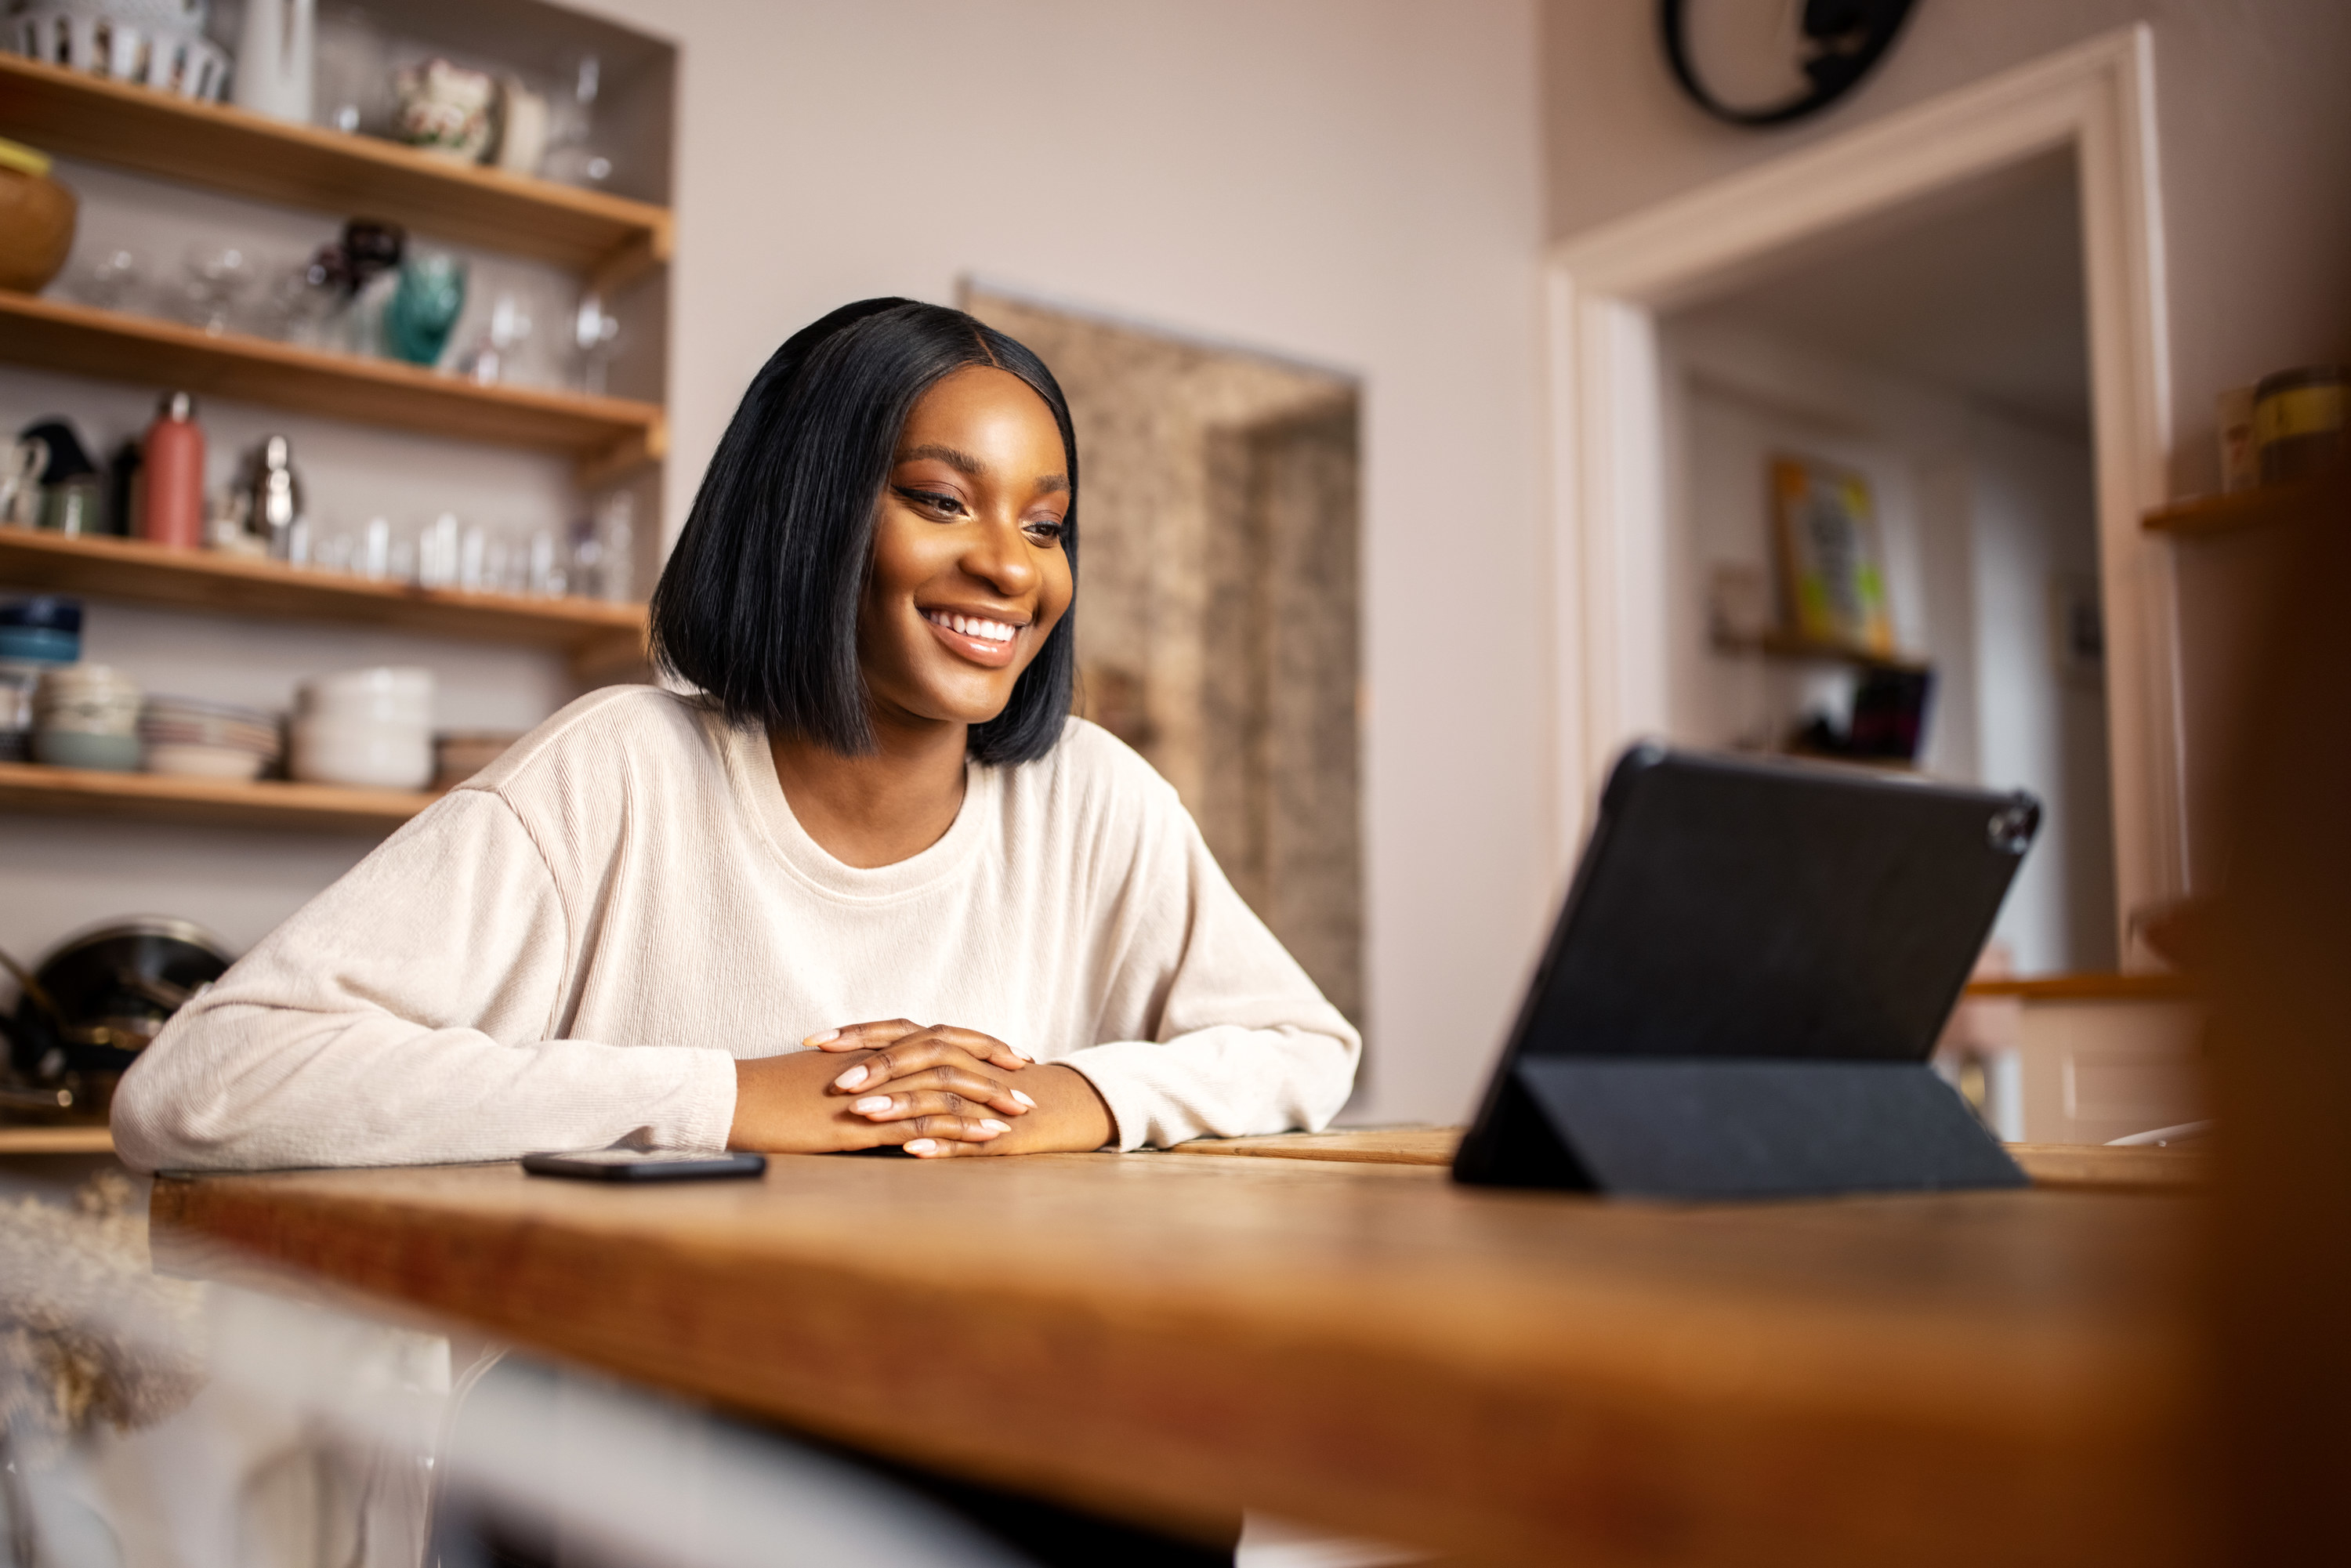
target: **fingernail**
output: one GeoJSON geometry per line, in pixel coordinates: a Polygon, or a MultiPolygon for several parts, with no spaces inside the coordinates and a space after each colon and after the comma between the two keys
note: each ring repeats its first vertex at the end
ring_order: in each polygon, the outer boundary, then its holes
{"type": "Polygon", "coordinates": [[[806,1037],[803,1043],[810,1046],[819,1046],[839,1039],[841,1031],[837,1028],[806,1037]]]}
{"type": "Polygon", "coordinates": [[[1014,1089],[1011,1092],[1011,1097],[1020,1103],[1030,1108],[1036,1108],[1037,1103],[1024,1092],[1014,1089]]]}
{"type": "Polygon", "coordinates": [[[851,1068],[836,1079],[834,1087],[848,1090],[855,1089],[863,1083],[869,1071],[863,1065],[851,1068]]]}
{"type": "Polygon", "coordinates": [[[903,1146],[908,1153],[919,1155],[931,1154],[937,1146],[934,1140],[926,1138],[920,1138],[909,1142],[903,1146]]]}
{"type": "Polygon", "coordinates": [[[1037,1059],[1029,1053],[1020,1051],[1016,1048],[1014,1053],[1023,1061],[1034,1064],[1037,1059]]]}
{"type": "Polygon", "coordinates": [[[891,1097],[886,1095],[874,1095],[857,1100],[851,1109],[861,1113],[873,1113],[890,1109],[892,1103],[891,1097]]]}
{"type": "Polygon", "coordinates": [[[988,1117],[978,1124],[983,1130],[998,1134],[1010,1131],[1008,1123],[988,1117]]]}

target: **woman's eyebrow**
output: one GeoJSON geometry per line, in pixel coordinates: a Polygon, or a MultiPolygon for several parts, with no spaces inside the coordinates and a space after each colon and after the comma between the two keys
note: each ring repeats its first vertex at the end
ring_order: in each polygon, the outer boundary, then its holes
{"type": "Polygon", "coordinates": [[[957,449],[943,444],[928,444],[906,449],[899,453],[896,460],[902,462],[928,458],[943,461],[968,477],[982,477],[987,472],[986,465],[977,458],[957,449]]]}
{"type": "MultiPolygon", "coordinates": [[[[935,459],[945,463],[969,477],[981,478],[987,473],[987,465],[978,459],[954,447],[938,444],[926,444],[904,450],[897,455],[896,461],[904,462],[925,458],[935,459]]],[[[1057,473],[1040,476],[1034,483],[1038,492],[1045,494],[1067,494],[1071,489],[1066,475],[1057,473]]]]}

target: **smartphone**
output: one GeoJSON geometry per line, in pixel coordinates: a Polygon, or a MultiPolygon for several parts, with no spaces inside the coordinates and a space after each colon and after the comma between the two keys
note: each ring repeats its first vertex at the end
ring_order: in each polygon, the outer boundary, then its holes
{"type": "Polygon", "coordinates": [[[608,1181],[636,1182],[708,1179],[760,1176],[768,1168],[765,1155],[755,1153],[729,1153],[712,1155],[678,1151],[608,1149],[576,1153],[533,1153],[521,1157],[523,1170],[535,1175],[608,1181]]]}

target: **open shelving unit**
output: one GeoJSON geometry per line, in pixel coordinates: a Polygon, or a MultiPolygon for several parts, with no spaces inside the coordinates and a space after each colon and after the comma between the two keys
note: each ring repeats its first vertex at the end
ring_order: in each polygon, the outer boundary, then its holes
{"type": "Polygon", "coordinates": [[[0,128],[47,151],[96,161],[242,196],[338,214],[360,211],[444,238],[549,262],[585,275],[608,292],[670,260],[674,231],[670,212],[650,204],[441,159],[385,141],[276,119],[101,78],[15,55],[0,54],[0,128]]]}
{"type": "MultiPolygon", "coordinates": [[[[674,249],[674,216],[659,204],[459,162],[378,138],[276,119],[0,52],[0,134],[52,152],[219,193],[342,217],[357,214],[400,224],[423,237],[553,265],[604,296],[636,290],[658,346],[667,313],[654,299],[674,249]]],[[[583,492],[626,481],[645,487],[667,452],[666,413],[658,402],[471,381],[418,365],[329,351],[51,298],[0,292],[0,364],[141,384],[442,439],[562,454],[583,492]]],[[[560,655],[580,682],[643,677],[647,643],[644,605],[436,590],[225,553],[168,549],[128,538],[74,538],[0,527],[0,589],[57,591],[252,621],[295,621],[542,649],[560,655]]],[[[244,782],[0,764],[0,812],[128,819],[229,827],[382,835],[408,820],[436,796],[273,781],[244,782]]],[[[653,38],[541,0],[440,0],[401,9],[399,26],[459,51],[561,47],[605,52],[608,89],[625,79],[643,90],[620,123],[658,159],[674,144],[674,49],[653,38]]],[[[638,194],[665,193],[666,175],[641,173],[638,194]]],[[[658,377],[662,350],[640,363],[658,377]]]]}
{"type": "Polygon", "coordinates": [[[407,362],[329,352],[235,333],[211,334],[180,323],[0,291],[0,361],[100,378],[168,384],[180,390],[445,437],[563,452],[575,457],[584,484],[598,483],[664,456],[667,445],[664,412],[653,403],[501,384],[484,385],[407,362]]]}
{"type": "Polygon", "coordinates": [[[205,825],[381,835],[390,832],[439,798],[432,792],[374,789],[269,780],[248,782],[142,773],[121,773],[0,762],[0,810],[50,815],[111,817],[205,825]]]}

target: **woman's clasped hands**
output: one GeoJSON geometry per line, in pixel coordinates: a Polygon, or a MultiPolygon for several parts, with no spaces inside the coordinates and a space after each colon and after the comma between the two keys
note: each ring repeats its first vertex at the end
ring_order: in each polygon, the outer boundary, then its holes
{"type": "Polygon", "coordinates": [[[1039,1064],[1028,1054],[977,1030],[945,1025],[923,1026],[904,1019],[848,1025],[810,1036],[802,1044],[813,1049],[778,1057],[737,1061],[737,1103],[729,1146],[782,1152],[843,1152],[894,1145],[917,1157],[1099,1148],[1114,1135],[1111,1114],[1087,1079],[1069,1067],[1039,1064]]]}

